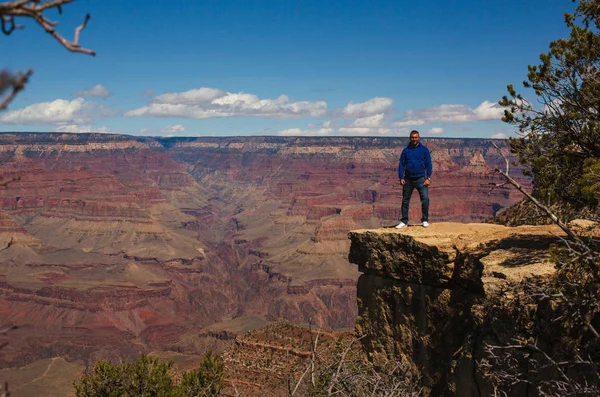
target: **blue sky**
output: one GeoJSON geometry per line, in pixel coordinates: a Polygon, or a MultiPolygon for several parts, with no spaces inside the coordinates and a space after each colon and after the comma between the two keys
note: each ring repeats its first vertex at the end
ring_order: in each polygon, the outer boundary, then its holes
{"type": "Polygon", "coordinates": [[[418,129],[425,136],[456,137],[501,137],[511,135],[512,128],[499,120],[502,111],[496,104],[510,82],[517,86],[525,79],[528,64],[537,63],[540,52],[546,52],[550,41],[568,34],[562,15],[574,7],[570,0],[463,0],[449,1],[209,0],[187,1],[130,0],[80,1],[64,6],[62,15],[48,12],[48,18],[60,21],[57,30],[69,40],[87,12],[92,16],[80,39],[81,46],[97,51],[97,57],[70,53],[32,22],[22,21],[26,28],[0,38],[0,67],[15,71],[33,68],[34,73],[27,87],[0,116],[0,131],[114,132],[136,135],[186,136],[229,135],[312,135],[407,136],[410,129],[418,129]]]}

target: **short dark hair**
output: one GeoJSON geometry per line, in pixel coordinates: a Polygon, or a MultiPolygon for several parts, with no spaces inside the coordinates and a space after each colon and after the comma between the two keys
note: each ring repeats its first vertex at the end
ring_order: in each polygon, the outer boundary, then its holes
{"type": "Polygon", "coordinates": [[[420,135],[419,133],[420,132],[416,130],[412,130],[409,135],[410,136],[411,136],[415,134],[420,135]]]}

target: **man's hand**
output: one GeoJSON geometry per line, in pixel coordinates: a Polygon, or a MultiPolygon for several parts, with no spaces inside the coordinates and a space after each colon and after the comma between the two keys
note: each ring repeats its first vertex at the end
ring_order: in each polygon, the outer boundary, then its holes
{"type": "Polygon", "coordinates": [[[430,186],[431,182],[431,180],[430,179],[426,179],[424,182],[424,186],[426,186],[426,187],[430,186]]]}
{"type": "Polygon", "coordinates": [[[400,182],[401,185],[405,185],[405,180],[403,179],[401,179],[400,182]]]}

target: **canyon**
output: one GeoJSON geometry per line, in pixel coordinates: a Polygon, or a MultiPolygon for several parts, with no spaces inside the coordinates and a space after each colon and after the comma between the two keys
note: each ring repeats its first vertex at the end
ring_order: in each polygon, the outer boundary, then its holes
{"type": "MultiPolygon", "coordinates": [[[[296,324],[344,330],[354,327],[357,314],[356,291],[359,270],[348,262],[350,229],[392,227],[399,218],[401,190],[397,174],[397,160],[407,138],[343,137],[237,137],[159,138],[96,134],[4,133],[0,135],[0,175],[6,184],[0,191],[0,325],[17,327],[0,337],[0,343],[8,342],[0,357],[0,368],[15,367],[57,357],[90,365],[100,358],[131,359],[148,350],[193,354],[210,348],[219,351],[237,335],[283,317],[296,324]],[[226,325],[238,319],[233,331],[226,325]]],[[[431,222],[482,222],[521,199],[520,194],[506,187],[490,188],[500,181],[492,169],[506,166],[503,157],[491,144],[495,141],[510,159],[509,151],[499,140],[427,138],[421,141],[431,149],[434,170],[431,199],[431,222]]],[[[411,224],[420,218],[417,196],[411,207],[411,224]]],[[[516,169],[512,173],[527,189],[531,182],[516,169]]]]}

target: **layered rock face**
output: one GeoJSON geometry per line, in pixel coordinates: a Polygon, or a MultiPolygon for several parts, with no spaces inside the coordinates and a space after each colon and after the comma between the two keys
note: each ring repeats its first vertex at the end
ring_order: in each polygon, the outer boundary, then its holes
{"type": "Polygon", "coordinates": [[[528,277],[544,278],[554,272],[554,265],[548,260],[550,244],[555,243],[562,232],[555,226],[525,226],[510,228],[498,225],[441,223],[427,228],[410,227],[399,231],[382,229],[353,231],[349,235],[352,242],[349,257],[362,273],[358,283],[358,333],[366,335],[362,340],[371,360],[380,364],[392,360],[403,359],[412,365],[415,373],[421,376],[427,394],[433,396],[487,396],[499,394],[513,396],[538,396],[541,390],[551,391],[552,382],[564,381],[544,354],[553,355],[571,345],[580,347],[592,342],[588,350],[593,351],[598,347],[592,332],[568,323],[570,316],[565,318],[562,304],[549,297],[535,297],[519,282],[528,277]],[[500,348],[492,353],[489,347],[519,344],[536,344],[530,350],[517,348],[511,360],[501,360],[508,350],[500,348]],[[498,390],[495,375],[511,371],[522,374],[510,385],[498,390]]]}
{"type": "MultiPolygon", "coordinates": [[[[399,216],[401,193],[396,171],[398,156],[407,139],[355,138],[283,138],[275,137],[189,138],[158,139],[96,134],[0,134],[0,176],[5,180],[21,178],[0,190],[0,283],[2,323],[18,325],[2,355],[0,365],[21,365],[39,358],[61,356],[93,361],[99,357],[134,356],[142,349],[194,349],[184,341],[208,325],[245,316],[272,320],[282,317],[291,321],[335,328],[350,328],[355,324],[357,271],[347,260],[349,230],[394,224],[399,216]]],[[[431,189],[431,220],[480,221],[521,199],[508,189],[490,191],[486,184],[499,181],[490,170],[504,161],[487,140],[422,140],[431,148],[434,161],[434,185],[431,189]]],[[[418,197],[411,207],[411,221],[420,219],[418,197]]]]}
{"type": "Polygon", "coordinates": [[[60,356],[92,363],[100,357],[115,358],[133,358],[143,350],[172,346],[183,336],[224,316],[234,316],[240,305],[240,296],[249,288],[243,277],[235,274],[235,268],[210,251],[205,241],[197,238],[197,233],[182,226],[197,219],[179,210],[176,197],[184,196],[201,208],[200,188],[184,168],[169,157],[157,143],[123,137],[65,135],[25,134],[12,137],[4,135],[0,150],[2,161],[0,172],[4,180],[19,178],[0,191],[0,245],[0,283],[2,323],[19,326],[4,339],[10,343],[3,352],[0,366],[22,365],[42,358],[60,356]]]}

